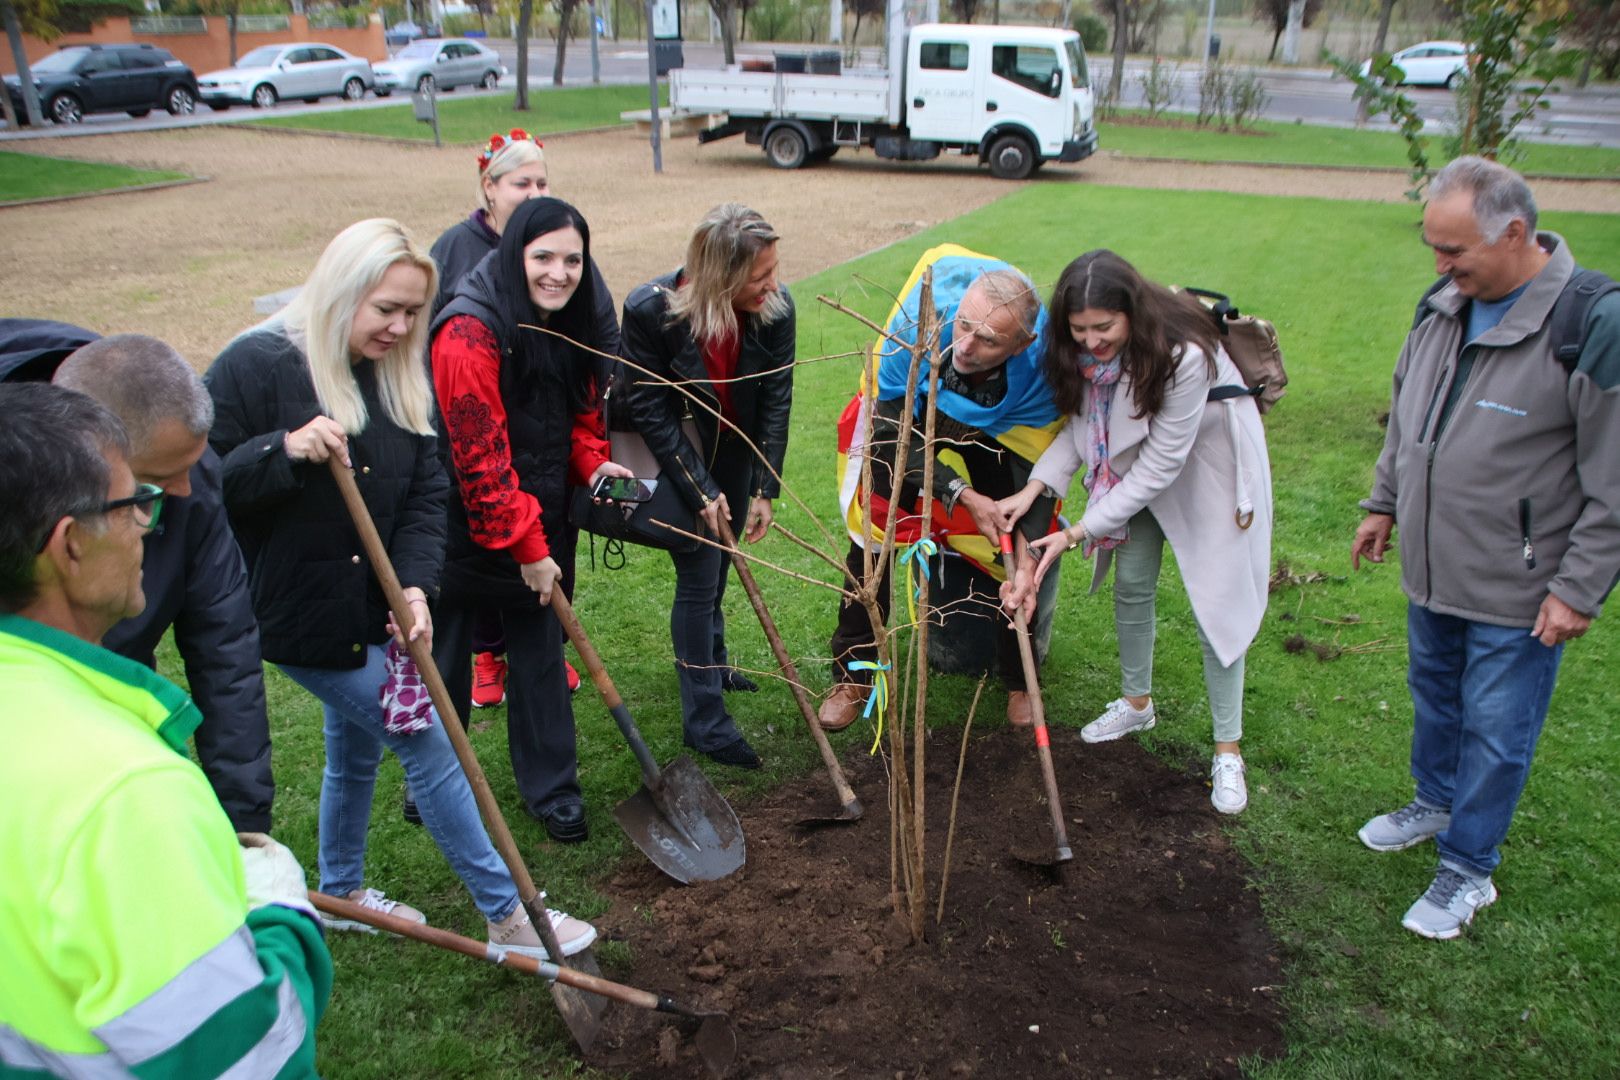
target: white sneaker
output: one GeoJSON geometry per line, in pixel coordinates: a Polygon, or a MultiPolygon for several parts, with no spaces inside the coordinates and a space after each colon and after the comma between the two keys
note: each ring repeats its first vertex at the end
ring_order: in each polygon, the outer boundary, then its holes
{"type": "Polygon", "coordinates": [[[1245,777],[1245,765],[1240,755],[1235,753],[1217,753],[1212,760],[1211,779],[1212,787],[1211,802],[1218,811],[1225,814],[1238,814],[1246,808],[1248,800],[1245,777]]]}
{"type": "MultiPolygon", "coordinates": [[[[388,898],[379,890],[372,888],[366,888],[349,893],[346,899],[362,907],[421,925],[427,924],[425,915],[413,907],[388,898]]],[[[377,928],[357,921],[322,913],[320,917],[328,930],[351,930],[375,934],[379,932],[377,928]]]]}
{"type": "Polygon", "coordinates": [[[1131,732],[1149,730],[1156,725],[1156,714],[1154,704],[1150,698],[1146,708],[1141,710],[1134,708],[1122,697],[1109,703],[1103,714],[1084,727],[1080,733],[1081,739],[1088,743],[1098,743],[1115,740],[1131,732]]]}
{"type": "MultiPolygon", "coordinates": [[[[500,922],[488,922],[488,939],[491,944],[503,949],[539,960],[549,960],[550,956],[523,906],[519,904],[509,916],[500,922]]],[[[595,927],[560,910],[547,908],[547,913],[564,956],[571,956],[589,947],[598,937],[595,927]]]]}

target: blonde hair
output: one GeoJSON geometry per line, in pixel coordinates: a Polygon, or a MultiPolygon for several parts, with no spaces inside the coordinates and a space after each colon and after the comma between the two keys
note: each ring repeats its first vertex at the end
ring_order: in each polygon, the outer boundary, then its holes
{"type": "MultiPolygon", "coordinates": [[[[689,243],[684,269],[684,280],[671,299],[669,310],[672,319],[687,321],[695,338],[701,342],[734,336],[737,331],[737,317],[732,302],[750,278],[756,258],[780,238],[759,213],[739,203],[726,203],[712,209],[697,226],[689,243]]],[[[762,323],[770,323],[788,313],[788,302],[778,291],[769,298],[759,317],[762,323]]]]}
{"type": "Polygon", "coordinates": [[[302,290],[278,318],[289,338],[304,352],[321,410],[351,435],[358,435],[368,424],[367,408],[352,371],[349,338],[357,310],[391,267],[402,262],[422,270],[426,276],[425,304],[409,330],[377,364],[379,394],[387,416],[398,426],[417,435],[432,435],[432,391],[422,362],[429,326],[426,305],[436,295],[438,274],[434,261],[399,222],[382,217],[359,221],[340,232],[323,251],[302,290]]]}
{"type": "Polygon", "coordinates": [[[510,140],[491,156],[486,167],[481,171],[478,179],[477,198],[480,206],[487,211],[494,209],[484,187],[484,181],[497,182],[505,175],[527,165],[536,164],[545,165],[544,153],[540,144],[534,139],[510,140]]]}

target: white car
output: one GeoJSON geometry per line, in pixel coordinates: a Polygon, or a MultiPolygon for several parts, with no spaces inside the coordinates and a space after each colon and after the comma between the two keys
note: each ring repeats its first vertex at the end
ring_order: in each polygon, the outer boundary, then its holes
{"type": "Polygon", "coordinates": [[[483,45],[465,38],[419,39],[406,45],[390,59],[374,66],[377,96],[386,96],[396,90],[425,92],[431,89],[446,91],[465,85],[495,89],[506,70],[497,53],[483,45]]]}
{"type": "MultiPolygon", "coordinates": [[[[1459,74],[1467,70],[1469,63],[1469,52],[1466,43],[1454,41],[1429,41],[1412,46],[1392,54],[1392,61],[1404,72],[1400,85],[1424,85],[1451,88],[1459,74]]],[[[1362,64],[1361,71],[1363,76],[1370,74],[1371,61],[1362,64]]]]}
{"type": "Polygon", "coordinates": [[[199,98],[218,111],[239,103],[267,109],[282,99],[301,99],[312,103],[322,96],[338,96],[358,101],[376,81],[369,61],[332,46],[318,43],[289,43],[261,46],[240,57],[232,68],[206,73],[198,78],[199,98]]]}

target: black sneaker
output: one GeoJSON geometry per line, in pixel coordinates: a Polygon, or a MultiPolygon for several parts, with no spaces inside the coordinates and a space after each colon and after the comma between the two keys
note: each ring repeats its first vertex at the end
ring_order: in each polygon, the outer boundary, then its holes
{"type": "Polygon", "coordinates": [[[750,770],[762,768],[762,760],[745,738],[739,736],[737,739],[714,750],[704,752],[711,760],[724,765],[750,770]]]}
{"type": "Polygon", "coordinates": [[[721,683],[721,690],[726,693],[738,692],[747,693],[754,693],[759,691],[759,686],[744,673],[735,668],[728,667],[722,670],[721,683]]]}

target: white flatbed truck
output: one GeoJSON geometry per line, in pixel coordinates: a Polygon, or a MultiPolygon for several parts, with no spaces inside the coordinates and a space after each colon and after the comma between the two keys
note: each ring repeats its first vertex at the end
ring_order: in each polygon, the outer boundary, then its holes
{"type": "Polygon", "coordinates": [[[1046,161],[1077,162],[1093,153],[1098,144],[1089,71],[1078,33],[1044,27],[923,24],[901,29],[890,36],[888,69],[859,69],[840,74],[678,69],[670,71],[670,103],[674,114],[724,114],[724,122],[698,132],[700,143],[742,134],[750,144],[762,146],[770,164],[790,170],[829,158],[841,148],[871,147],[879,158],[926,161],[946,152],[976,156],[999,179],[1024,179],[1046,161]]]}

